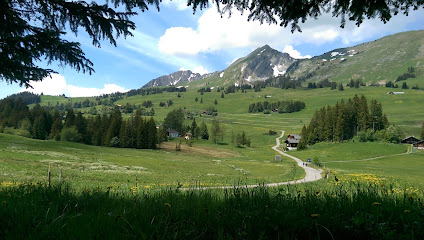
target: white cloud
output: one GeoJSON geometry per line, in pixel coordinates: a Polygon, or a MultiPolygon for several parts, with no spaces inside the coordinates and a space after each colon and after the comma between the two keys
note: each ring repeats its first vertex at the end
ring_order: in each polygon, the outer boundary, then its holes
{"type": "Polygon", "coordinates": [[[423,10],[410,12],[409,16],[400,15],[392,17],[389,23],[385,24],[378,19],[366,19],[359,28],[352,22],[347,22],[345,28],[340,28],[340,18],[332,17],[331,13],[323,13],[317,21],[310,17],[304,24],[300,24],[302,32],[291,33],[290,28],[284,28],[277,25],[260,24],[258,21],[247,21],[247,14],[241,16],[238,11],[234,10],[230,18],[220,15],[217,11],[215,6],[205,11],[198,21],[197,28],[179,27],[168,28],[160,38],[158,44],[158,48],[160,52],[173,55],[196,55],[200,53],[204,53],[213,52],[219,50],[246,47],[255,48],[268,44],[272,47],[278,49],[282,49],[287,45],[292,45],[311,44],[317,46],[336,41],[340,41],[346,45],[359,42],[389,34],[407,30],[408,24],[422,17],[423,10]]]}
{"type": "Polygon", "coordinates": [[[187,6],[187,0],[165,0],[160,3],[167,7],[176,7],[176,9],[182,11],[190,8],[191,7],[187,6]]]}
{"type": "Polygon", "coordinates": [[[209,73],[209,71],[202,66],[199,66],[195,68],[191,71],[195,73],[204,74],[209,73]]]}
{"type": "Polygon", "coordinates": [[[28,89],[24,88],[18,91],[21,92],[27,91],[39,94],[44,93],[42,94],[49,95],[59,95],[64,94],[71,97],[81,97],[98,96],[103,94],[107,94],[117,92],[125,92],[129,90],[115,84],[104,84],[104,87],[100,89],[98,88],[88,88],[75,86],[67,84],[65,79],[62,75],[58,74],[52,74],[52,78],[48,77],[43,80],[38,82],[30,81],[31,86],[32,85],[33,89],[28,89]]]}
{"type": "Polygon", "coordinates": [[[20,92],[28,91],[34,93],[39,94],[43,93],[47,95],[59,95],[64,93],[66,89],[66,81],[64,77],[62,75],[58,74],[52,74],[51,77],[47,77],[42,80],[44,81],[30,81],[30,85],[34,88],[33,89],[29,88],[28,89],[24,88],[21,90],[18,91],[20,92]]]}
{"type": "Polygon", "coordinates": [[[178,70],[183,71],[189,70],[192,71],[194,73],[198,73],[203,75],[204,74],[211,72],[209,71],[202,66],[198,66],[192,69],[189,69],[182,67],[178,70]]]}
{"type": "Polygon", "coordinates": [[[311,58],[311,56],[310,55],[302,56],[299,51],[295,50],[292,45],[286,45],[286,46],[283,50],[284,53],[288,53],[292,58],[298,59],[311,58]]]}

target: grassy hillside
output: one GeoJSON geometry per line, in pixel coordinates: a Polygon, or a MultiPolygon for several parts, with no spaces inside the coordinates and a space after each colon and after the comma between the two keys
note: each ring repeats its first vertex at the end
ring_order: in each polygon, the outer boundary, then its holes
{"type": "Polygon", "coordinates": [[[311,76],[306,80],[316,82],[321,81],[327,78],[331,81],[347,83],[351,79],[360,79],[365,83],[383,83],[387,81],[395,81],[398,76],[406,72],[409,67],[414,67],[418,71],[417,78],[413,83],[414,86],[417,82],[420,87],[424,88],[424,31],[414,31],[401,33],[379,39],[374,41],[343,49],[337,49],[311,59],[298,62],[297,66],[289,72],[292,77],[311,76]],[[342,53],[344,55],[335,55],[336,52],[342,53]]]}
{"type": "MultiPolygon", "coordinates": [[[[32,179],[44,179],[49,163],[54,167],[56,176],[60,167],[76,181],[85,184],[127,184],[135,181],[136,174],[145,185],[172,184],[179,181],[185,184],[192,184],[196,179],[208,185],[232,184],[237,179],[251,183],[264,181],[275,182],[299,177],[303,174],[293,168],[293,161],[286,159],[280,163],[273,162],[275,153],[271,148],[275,143],[275,136],[263,135],[271,129],[276,131],[285,130],[286,134],[299,133],[303,125],[307,124],[315,111],[325,106],[334,104],[342,99],[352,98],[356,94],[364,94],[368,100],[375,99],[382,103],[383,109],[391,123],[401,127],[405,135],[419,135],[424,116],[421,103],[424,102],[424,92],[420,90],[408,90],[402,95],[387,95],[388,89],[383,87],[362,87],[358,89],[347,88],[343,91],[324,89],[297,89],[285,90],[274,88],[265,88],[259,93],[249,89],[247,93],[238,92],[221,98],[221,93],[214,91],[202,95],[195,90],[190,89],[178,98],[176,93],[165,93],[145,96],[137,95],[117,101],[116,105],[129,103],[138,105],[147,100],[152,100],[156,114],[155,119],[159,124],[171,109],[184,108],[189,111],[200,113],[208,106],[213,106],[219,110],[217,118],[225,129],[224,142],[217,144],[204,140],[194,140],[194,147],[189,147],[183,143],[183,151],[175,152],[176,139],[164,145],[163,149],[155,151],[108,148],[103,148],[70,143],[33,140],[0,134],[2,143],[1,161],[4,180],[22,181],[32,179]],[[292,100],[303,100],[306,104],[306,109],[296,113],[280,114],[247,113],[249,104],[260,101],[292,100]],[[251,138],[252,147],[237,148],[231,139],[243,131],[251,138]],[[159,107],[159,102],[172,99],[174,103],[171,107],[159,107]],[[219,102],[216,106],[212,103],[215,99],[219,102]],[[196,96],[200,101],[195,101],[196,96]]],[[[314,156],[327,156],[333,159],[352,160],[371,158],[382,155],[388,156],[387,169],[374,162],[369,162],[371,168],[365,171],[360,163],[341,164],[322,159],[328,168],[347,173],[377,173],[411,181],[420,178],[418,174],[403,174],[397,175],[392,173],[399,167],[398,163],[410,158],[414,164],[406,167],[415,170],[422,170],[421,155],[392,156],[406,151],[405,146],[372,144],[368,145],[352,145],[344,144],[317,145],[305,151],[294,154],[304,159],[314,156]],[[346,150],[358,148],[362,149],[360,154],[346,150]],[[339,154],[346,151],[345,155],[339,154]]],[[[198,125],[204,120],[209,126],[213,117],[195,115],[198,125]]],[[[48,96],[42,98],[42,104],[48,104],[48,96]]],[[[186,120],[187,125],[191,124],[191,120],[186,120]]]]}

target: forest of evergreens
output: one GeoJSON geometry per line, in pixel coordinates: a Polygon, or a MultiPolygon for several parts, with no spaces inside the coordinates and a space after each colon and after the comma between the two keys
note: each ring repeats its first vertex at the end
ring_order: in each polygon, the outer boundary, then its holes
{"type": "MultiPolygon", "coordinates": [[[[98,115],[93,118],[85,118],[81,112],[74,112],[73,108],[65,112],[60,112],[47,107],[42,107],[37,104],[33,108],[29,109],[22,99],[6,98],[0,104],[0,130],[7,128],[18,129],[28,133],[32,138],[44,140],[45,139],[51,139],[69,141],[101,146],[105,146],[131,148],[145,148],[154,149],[159,141],[165,140],[164,137],[158,139],[158,131],[154,119],[142,118],[142,112],[138,110],[127,120],[123,119],[120,110],[116,107],[110,115],[104,114],[102,116],[98,115]]],[[[159,133],[160,136],[162,130],[162,136],[164,130],[160,128],[159,133]]]]}
{"type": "Polygon", "coordinates": [[[269,113],[272,111],[276,111],[279,113],[289,113],[296,112],[300,111],[306,107],[305,103],[301,101],[294,101],[292,100],[288,101],[280,101],[270,102],[266,101],[254,103],[249,105],[248,113],[255,113],[260,112],[269,113]]]}
{"type": "Polygon", "coordinates": [[[369,130],[373,132],[385,129],[390,125],[385,114],[383,114],[382,105],[375,100],[371,100],[369,104],[365,96],[358,97],[356,94],[353,99],[349,99],[345,102],[343,99],[334,106],[330,106],[324,107],[315,112],[308,126],[304,126],[301,133],[302,137],[298,149],[304,149],[309,144],[314,144],[318,142],[322,142],[327,141],[331,142],[348,140],[362,132],[369,130]]]}

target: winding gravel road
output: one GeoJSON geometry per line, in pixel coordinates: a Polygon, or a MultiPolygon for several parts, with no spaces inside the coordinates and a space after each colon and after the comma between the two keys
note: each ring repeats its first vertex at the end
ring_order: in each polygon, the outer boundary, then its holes
{"type": "MultiPolygon", "coordinates": [[[[276,138],[276,145],[272,147],[273,150],[286,157],[288,157],[296,161],[299,167],[303,168],[305,171],[305,177],[301,179],[290,181],[275,183],[271,183],[260,185],[261,186],[274,187],[282,185],[301,183],[316,181],[322,178],[322,174],[321,176],[322,170],[320,169],[316,169],[309,167],[303,165],[303,161],[284,152],[278,149],[280,146],[280,140],[284,135],[285,131],[282,131],[282,133],[280,137],[276,138]]],[[[212,189],[230,189],[235,187],[236,186],[221,186],[219,187],[204,187],[186,188],[182,188],[179,190],[193,190],[197,189],[201,190],[212,189]]],[[[258,187],[258,183],[254,185],[243,185],[237,186],[236,187],[247,188],[251,188],[258,187]]]]}

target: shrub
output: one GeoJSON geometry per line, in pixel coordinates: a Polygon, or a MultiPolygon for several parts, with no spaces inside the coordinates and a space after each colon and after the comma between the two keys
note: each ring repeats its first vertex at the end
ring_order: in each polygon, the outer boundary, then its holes
{"type": "Polygon", "coordinates": [[[61,133],[61,139],[62,141],[75,142],[80,142],[82,138],[80,134],[78,132],[75,126],[71,126],[73,127],[68,127],[63,129],[61,133]]]}

